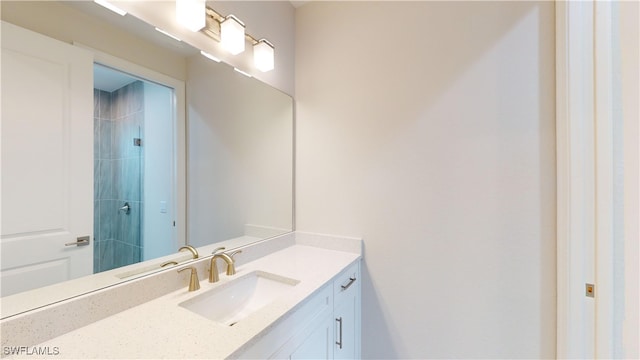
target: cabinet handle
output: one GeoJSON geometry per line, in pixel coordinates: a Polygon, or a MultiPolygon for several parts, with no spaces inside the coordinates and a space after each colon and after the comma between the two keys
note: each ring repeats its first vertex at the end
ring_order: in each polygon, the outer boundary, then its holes
{"type": "Polygon", "coordinates": [[[338,318],[336,318],[337,323],[338,321],[339,327],[339,341],[336,341],[336,345],[338,345],[340,350],[341,348],[342,350],[342,317],[338,318]]]}
{"type": "Polygon", "coordinates": [[[341,285],[342,291],[343,291],[349,288],[356,280],[356,278],[355,277],[351,277],[350,276],[349,281],[346,285],[341,285]]]}

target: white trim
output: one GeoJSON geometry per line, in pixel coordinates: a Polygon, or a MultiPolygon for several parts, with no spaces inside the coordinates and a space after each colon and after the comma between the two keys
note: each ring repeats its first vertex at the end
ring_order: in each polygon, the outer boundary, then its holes
{"type": "Polygon", "coordinates": [[[614,104],[613,91],[613,78],[614,74],[613,63],[612,2],[597,1],[595,4],[594,59],[595,95],[595,104],[596,168],[596,266],[596,281],[597,285],[596,306],[596,358],[607,359],[614,358],[614,270],[614,179],[613,108],[614,104]]]}
{"type": "Polygon", "coordinates": [[[623,329],[623,358],[636,359],[640,358],[639,340],[640,336],[640,304],[639,300],[640,290],[640,122],[640,105],[638,101],[640,93],[640,2],[619,2],[621,66],[622,108],[623,117],[624,169],[624,287],[625,295],[623,329]]]}
{"type": "Polygon", "coordinates": [[[558,1],[556,5],[556,61],[557,101],[556,105],[557,139],[557,352],[557,358],[593,358],[595,354],[594,347],[595,336],[594,299],[585,296],[585,282],[594,283],[595,277],[594,259],[595,239],[595,180],[593,175],[595,170],[595,153],[593,97],[594,93],[593,68],[593,1],[580,2],[558,1]]]}
{"type": "Polygon", "coordinates": [[[157,72],[150,69],[92,48],[83,44],[74,42],[74,45],[91,51],[94,55],[94,61],[112,68],[120,70],[174,89],[175,97],[176,120],[175,125],[176,162],[175,160],[176,207],[175,211],[176,217],[176,224],[174,238],[180,246],[186,244],[187,234],[186,217],[186,163],[187,159],[186,148],[186,97],[185,82],[157,72]]]}

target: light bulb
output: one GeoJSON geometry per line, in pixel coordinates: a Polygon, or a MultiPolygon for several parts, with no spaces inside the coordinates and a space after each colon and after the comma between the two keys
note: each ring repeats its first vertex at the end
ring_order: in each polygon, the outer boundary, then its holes
{"type": "Polygon", "coordinates": [[[205,27],[206,23],[205,14],[206,16],[206,9],[205,0],[176,0],[176,18],[177,22],[191,31],[196,32],[205,27]]]}
{"type": "Polygon", "coordinates": [[[245,25],[233,15],[229,15],[220,25],[221,41],[222,46],[233,55],[243,52],[245,48],[245,25]]]}
{"type": "Polygon", "coordinates": [[[274,49],[273,45],[269,43],[266,39],[261,39],[253,46],[254,56],[254,64],[260,71],[265,72],[269,71],[274,69],[274,49]]]}

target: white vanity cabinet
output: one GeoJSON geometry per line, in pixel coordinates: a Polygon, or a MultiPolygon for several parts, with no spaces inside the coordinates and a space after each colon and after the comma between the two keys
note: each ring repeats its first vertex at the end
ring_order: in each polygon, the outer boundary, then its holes
{"type": "Polygon", "coordinates": [[[240,353],[237,357],[243,359],[343,359],[356,359],[360,358],[361,329],[360,325],[361,321],[360,299],[361,295],[360,261],[356,261],[308,299],[299,308],[272,329],[248,349],[240,353]]]}
{"type": "Polygon", "coordinates": [[[359,266],[361,262],[357,262],[341,273],[338,278],[334,281],[334,299],[335,337],[333,359],[360,359],[361,341],[360,337],[361,331],[361,282],[359,266]]]}

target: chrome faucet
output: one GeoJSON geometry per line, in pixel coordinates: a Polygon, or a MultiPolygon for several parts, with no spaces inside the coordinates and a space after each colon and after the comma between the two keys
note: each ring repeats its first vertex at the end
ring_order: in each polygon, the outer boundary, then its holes
{"type": "Polygon", "coordinates": [[[222,247],[218,248],[211,253],[215,255],[211,259],[209,273],[209,282],[213,283],[219,281],[219,276],[216,259],[221,258],[227,263],[227,269],[226,273],[228,276],[235,275],[236,272],[235,267],[235,262],[233,256],[242,251],[239,250],[229,254],[222,252],[218,253],[219,250],[223,250],[226,248],[222,247]]]}

